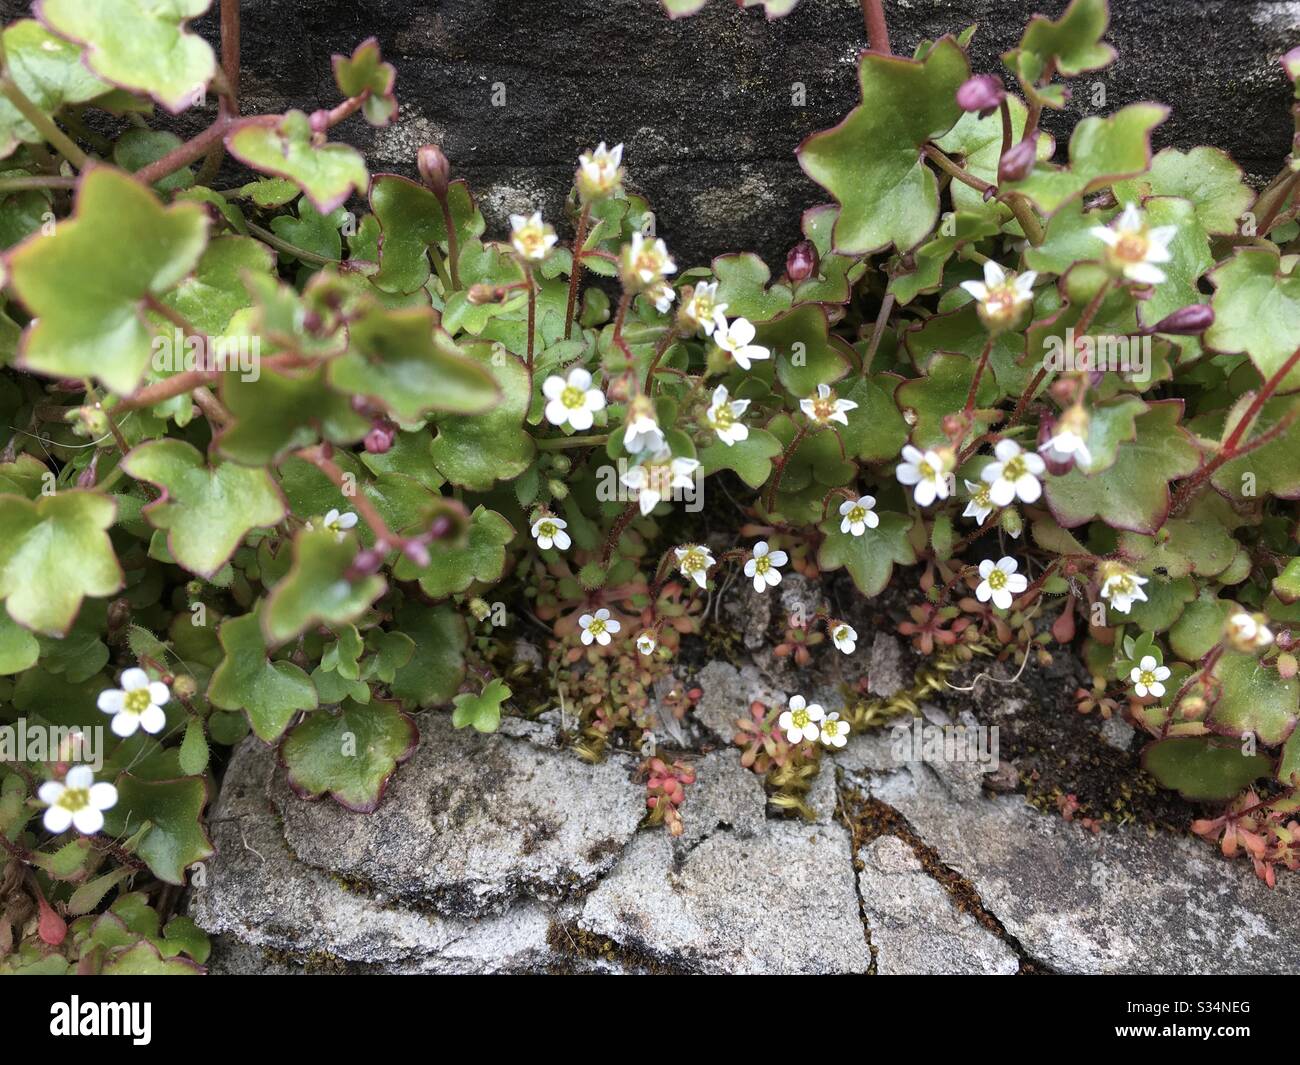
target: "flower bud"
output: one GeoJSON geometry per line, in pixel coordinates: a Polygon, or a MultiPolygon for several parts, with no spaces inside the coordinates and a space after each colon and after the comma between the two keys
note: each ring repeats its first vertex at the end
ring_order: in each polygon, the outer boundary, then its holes
{"type": "Polygon", "coordinates": [[[351,581],[359,580],[374,574],[382,567],[383,555],[378,549],[366,548],[359,551],[354,558],[346,576],[351,581]]]}
{"type": "Polygon", "coordinates": [[[481,283],[472,284],[467,293],[468,303],[475,305],[483,305],[498,302],[498,289],[494,286],[481,283]]]}
{"type": "Polygon", "coordinates": [[[410,539],[403,542],[401,549],[403,555],[418,567],[423,568],[429,565],[431,561],[431,556],[422,540],[410,539]]]}
{"type": "Polygon", "coordinates": [[[188,700],[194,697],[198,691],[198,685],[194,677],[187,674],[178,674],[173,677],[172,691],[175,696],[182,700],[188,700]]]}
{"type": "Polygon", "coordinates": [[[999,519],[1002,529],[1014,538],[1019,538],[1023,530],[1023,520],[1019,512],[1015,507],[1011,506],[1002,510],[999,519]]]}
{"type": "Polygon", "coordinates": [[[373,425],[364,438],[364,447],[367,452],[373,454],[385,454],[391,449],[396,435],[396,427],[386,422],[373,425]]]}
{"type": "Polygon", "coordinates": [[[811,241],[804,240],[794,246],[788,254],[786,267],[789,278],[792,282],[802,282],[815,274],[818,268],[819,262],[817,250],[811,241]]]}
{"type": "Polygon", "coordinates": [[[1185,698],[1179,703],[1179,711],[1183,719],[1193,721],[1201,719],[1208,709],[1208,704],[1202,696],[1193,695],[1185,698]]]}
{"type": "Polygon", "coordinates": [[[965,112],[978,112],[981,117],[986,117],[994,112],[1006,97],[1005,89],[1002,81],[998,76],[991,74],[973,75],[957,89],[956,98],[958,104],[965,112]]]}
{"type": "Polygon", "coordinates": [[[488,603],[479,597],[473,597],[468,604],[470,612],[477,620],[481,622],[487,619],[491,612],[491,609],[488,603]]]}
{"type": "Polygon", "coordinates": [[[1151,331],[1157,333],[1191,336],[1205,332],[1215,322],[1215,312],[1209,304],[1191,304],[1171,313],[1154,326],[1151,331]]]}
{"type": "Polygon", "coordinates": [[[447,195],[450,169],[449,161],[441,149],[435,145],[429,144],[421,147],[417,154],[417,166],[422,181],[440,200],[447,195]]]}
{"type": "Polygon", "coordinates": [[[553,498],[559,500],[565,499],[569,494],[569,489],[564,483],[556,479],[550,479],[547,484],[547,488],[553,498]]]}
{"type": "Polygon", "coordinates": [[[1036,136],[1024,139],[1013,146],[1002,155],[999,165],[998,178],[999,183],[1019,181],[1028,175],[1033,168],[1037,157],[1036,136]]]}

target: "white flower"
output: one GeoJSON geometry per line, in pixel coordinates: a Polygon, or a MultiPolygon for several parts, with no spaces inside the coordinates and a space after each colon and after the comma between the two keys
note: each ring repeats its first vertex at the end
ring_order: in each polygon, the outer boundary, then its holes
{"type": "Polygon", "coordinates": [[[623,175],[621,164],[624,144],[618,144],[612,149],[607,149],[603,140],[594,151],[580,154],[577,180],[580,191],[587,200],[606,195],[615,190],[621,182],[623,175]]]}
{"type": "Polygon", "coordinates": [[[757,331],[752,323],[743,317],[735,319],[728,324],[724,316],[719,311],[715,316],[715,330],[712,337],[722,350],[728,352],[736,363],[744,370],[750,370],[752,361],[762,361],[770,358],[770,351],[764,346],[752,344],[757,331]]]}
{"type": "Polygon", "coordinates": [[[868,494],[855,499],[845,499],[838,510],[842,518],[841,533],[849,533],[855,537],[863,536],[867,528],[876,528],[879,524],[879,517],[874,511],[876,499],[868,494]]]}
{"type": "Polygon", "coordinates": [[[1024,452],[1018,443],[1009,439],[1003,439],[997,443],[994,449],[996,461],[988,464],[981,470],[981,478],[990,485],[990,500],[999,507],[1008,507],[1018,496],[1024,503],[1033,503],[1040,498],[1042,490],[1039,478],[1045,471],[1045,464],[1040,456],[1032,452],[1024,452]]]}
{"type": "Polygon", "coordinates": [[[146,733],[155,734],[161,731],[167,722],[162,707],[171,699],[168,686],[160,681],[150,681],[148,674],[140,667],[125,670],[121,677],[122,689],[107,689],[98,694],[97,707],[105,713],[114,715],[110,724],[111,732],[120,737],[130,737],[141,727],[146,733]]]}
{"type": "Polygon", "coordinates": [[[820,731],[818,724],[825,716],[824,708],[817,704],[807,704],[804,696],[796,695],[789,700],[789,709],[783,712],[778,719],[778,724],[786,733],[786,737],[789,743],[796,744],[806,740],[816,741],[820,731]]]}
{"type": "Polygon", "coordinates": [[[545,416],[552,425],[561,426],[567,423],[575,430],[584,431],[592,427],[595,413],[603,409],[606,402],[604,394],[598,389],[592,387],[592,376],[586,369],[575,367],[569,371],[567,380],[557,375],[550,375],[543,384],[543,394],[549,400],[545,409],[545,416]]]}
{"type": "Polygon", "coordinates": [[[642,514],[649,515],[660,502],[667,498],[672,498],[674,491],[681,489],[690,489],[694,484],[695,473],[701,467],[698,460],[682,457],[673,457],[665,451],[627,470],[620,478],[623,484],[634,491],[642,514]]]}
{"type": "Polygon", "coordinates": [[[1226,630],[1229,641],[1239,650],[1245,652],[1254,652],[1263,650],[1273,643],[1274,637],[1271,631],[1264,622],[1263,615],[1252,615],[1243,611],[1238,611],[1227,620],[1226,630]]]}
{"type": "Polygon", "coordinates": [[[610,616],[610,611],[605,608],[599,608],[594,615],[585,613],[578,619],[581,630],[581,640],[584,645],[589,645],[595,642],[603,646],[610,645],[612,634],[618,633],[621,628],[621,623],[610,616]]]}
{"type": "Polygon", "coordinates": [[[979,564],[979,573],[982,579],[976,590],[977,599],[981,602],[987,602],[992,599],[994,606],[1001,609],[1010,609],[1014,596],[1025,591],[1028,585],[1026,577],[1017,573],[1018,563],[1013,557],[1003,557],[995,563],[987,559],[979,564]]]}
{"type": "Polygon", "coordinates": [[[818,384],[816,397],[803,398],[800,402],[801,409],[808,418],[819,424],[826,424],[832,420],[844,425],[848,425],[847,412],[859,407],[856,402],[835,397],[830,387],[825,384],[818,384]]]}
{"type": "MultiPolygon", "coordinates": [[[[347,531],[355,527],[358,522],[358,516],[352,512],[341,512],[337,509],[331,509],[325,515],[322,524],[325,529],[335,532],[337,539],[341,541],[345,538],[347,531]]],[[[311,528],[311,522],[307,526],[311,528]]]]}
{"type": "Polygon", "coordinates": [[[1110,600],[1111,607],[1121,613],[1128,614],[1134,601],[1147,601],[1147,597],[1140,586],[1148,583],[1148,579],[1139,576],[1121,565],[1114,563],[1107,563],[1100,591],[1102,597],[1110,600]]]}
{"type": "Polygon", "coordinates": [[[963,517],[973,518],[978,525],[983,525],[994,508],[989,492],[989,485],[982,483],[975,483],[968,480],[963,480],[965,487],[970,494],[970,498],[963,513],[963,517]]]}
{"type": "Polygon", "coordinates": [[[858,636],[857,632],[852,626],[841,622],[832,629],[831,635],[834,646],[844,654],[850,654],[854,653],[858,636]]]}
{"type": "Polygon", "coordinates": [[[725,445],[730,446],[749,437],[749,429],[740,419],[750,405],[750,399],[730,400],[728,390],[724,385],[719,385],[713,393],[712,402],[705,415],[706,423],[714,429],[718,437],[725,445]]]}
{"type": "Polygon", "coordinates": [[[653,635],[647,631],[642,633],[637,637],[636,644],[639,652],[643,655],[651,655],[655,650],[657,645],[653,635]]]}
{"type": "Polygon", "coordinates": [[[666,314],[669,310],[676,297],[676,290],[665,281],[660,281],[647,290],[646,295],[654,305],[659,313],[666,314]]]}
{"type": "Polygon", "coordinates": [[[842,748],[846,745],[848,734],[851,730],[850,724],[846,721],[841,719],[838,712],[831,712],[821,724],[820,735],[821,742],[828,747],[842,748]]]}
{"type": "Polygon", "coordinates": [[[509,215],[512,229],[511,242],[514,249],[524,260],[535,261],[544,260],[558,239],[554,229],[543,221],[541,213],[538,211],[529,216],[515,214],[509,215]]]}
{"type": "Polygon", "coordinates": [[[704,546],[691,544],[676,548],[675,553],[680,572],[688,579],[694,579],[702,590],[706,586],[708,572],[715,564],[715,560],[708,548],[704,546]]]}
{"type": "Polygon", "coordinates": [[[962,282],[960,287],[970,293],[978,303],[978,313],[987,326],[996,329],[1006,328],[1015,325],[1026,306],[1032,302],[1033,297],[1032,288],[1037,275],[1032,270],[1020,274],[1008,273],[998,264],[990,260],[984,263],[984,282],[974,281],[962,282]]]}
{"type": "Polygon", "coordinates": [[[59,834],[72,827],[84,835],[90,835],[99,831],[104,825],[103,811],[112,808],[117,802],[117,789],[110,783],[95,783],[93,772],[89,766],[79,765],[69,769],[63,782],[53,780],[44,782],[38,790],[38,797],[47,807],[43,817],[44,827],[52,833],[59,834]]]}
{"type": "Polygon", "coordinates": [[[1167,246],[1177,234],[1177,226],[1149,227],[1141,210],[1131,202],[1110,226],[1093,227],[1089,232],[1107,245],[1106,257],[1110,265],[1127,279],[1145,285],[1161,284],[1166,278],[1164,271],[1154,264],[1170,262],[1172,256],[1167,246]]]}
{"type": "Polygon", "coordinates": [[[647,451],[658,453],[664,450],[666,446],[664,435],[658,424],[653,405],[648,399],[641,397],[629,405],[623,444],[624,449],[631,454],[639,454],[647,451]]]}
{"type": "Polygon", "coordinates": [[[744,566],[744,575],[752,579],[756,591],[763,592],[769,586],[774,586],[780,583],[782,578],[778,568],[788,562],[788,554],[781,550],[771,551],[767,541],[759,541],[754,546],[752,556],[744,566]]]}
{"type": "Polygon", "coordinates": [[[680,315],[693,330],[702,332],[707,336],[712,336],[720,318],[725,323],[725,312],[729,304],[716,302],[718,282],[701,282],[694,287],[691,298],[682,305],[680,315]]]}
{"type": "Polygon", "coordinates": [[[1158,664],[1154,656],[1145,655],[1131,671],[1130,679],[1133,683],[1135,692],[1140,698],[1149,695],[1158,698],[1163,697],[1165,690],[1163,682],[1171,676],[1170,668],[1158,664]]]}
{"type": "Polygon", "coordinates": [[[914,446],[904,445],[901,454],[903,461],[896,469],[896,478],[904,485],[914,485],[914,499],[918,506],[928,506],[937,499],[947,499],[950,490],[946,463],[941,455],[932,449],[922,452],[914,446]]]}
{"type": "Polygon", "coordinates": [[[1085,472],[1093,461],[1085,439],[1069,428],[1063,428],[1038,447],[1051,461],[1064,463],[1073,459],[1076,466],[1085,472]]]}
{"type": "Polygon", "coordinates": [[[567,527],[567,522],[557,517],[547,515],[540,518],[532,525],[531,533],[540,549],[545,550],[554,547],[562,551],[568,549],[571,545],[571,537],[564,531],[567,527]]]}
{"type": "Polygon", "coordinates": [[[670,257],[664,241],[660,239],[648,240],[641,232],[634,232],[629,245],[625,245],[622,250],[622,274],[624,282],[643,290],[650,289],[662,282],[665,276],[676,272],[676,265],[670,257]]]}

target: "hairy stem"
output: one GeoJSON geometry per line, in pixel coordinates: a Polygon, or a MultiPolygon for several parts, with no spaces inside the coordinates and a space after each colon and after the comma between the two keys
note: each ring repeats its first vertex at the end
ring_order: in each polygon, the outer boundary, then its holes
{"type": "Polygon", "coordinates": [[[536,440],[536,447],[540,450],[562,450],[601,446],[608,442],[610,434],[558,437],[536,440]]]}
{"type": "Polygon", "coordinates": [[[59,176],[47,175],[21,176],[0,178],[0,195],[6,195],[10,193],[30,190],[47,189],[70,189],[75,187],[75,179],[59,176]]]}
{"type": "Polygon", "coordinates": [[[375,535],[377,550],[382,551],[401,545],[402,539],[393,533],[376,507],[362,491],[356,489],[355,494],[348,495],[349,487],[355,486],[355,482],[350,482],[346,474],[325,452],[326,445],[316,445],[295,452],[296,456],[315,466],[338,488],[351,503],[375,535]]]}
{"type": "Polygon", "coordinates": [[[884,55],[892,55],[888,29],[883,8],[883,0],[861,0],[861,5],[871,50],[884,55]]]}
{"type": "Polygon", "coordinates": [[[622,535],[639,510],[639,503],[633,502],[628,504],[615,522],[606,540],[602,550],[601,561],[601,566],[607,566],[622,535]]]}
{"type": "Polygon", "coordinates": [[[77,170],[84,170],[93,160],[66,134],[58,127],[54,120],[28,99],[15,82],[7,74],[0,78],[0,92],[19,113],[77,170]]]}
{"type": "Polygon", "coordinates": [[[582,247],[585,241],[590,217],[590,206],[585,204],[579,217],[572,249],[572,260],[567,300],[564,335],[565,340],[570,339],[576,311],[577,298],[583,267],[581,257],[582,247]]]}
{"type": "Polygon", "coordinates": [[[293,256],[310,265],[323,266],[337,264],[339,260],[331,259],[300,247],[280,237],[270,230],[250,222],[247,227],[263,242],[285,254],[293,256]]]}
{"type": "Polygon", "coordinates": [[[896,301],[893,292],[886,292],[877,315],[868,347],[862,362],[861,375],[865,377],[870,371],[883,336],[886,327],[896,301]]]}

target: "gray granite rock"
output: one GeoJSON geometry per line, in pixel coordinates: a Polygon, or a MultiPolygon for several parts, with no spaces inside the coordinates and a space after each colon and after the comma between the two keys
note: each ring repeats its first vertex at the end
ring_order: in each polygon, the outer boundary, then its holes
{"type": "Polygon", "coordinates": [[[724,661],[716,660],[705,665],[696,675],[694,683],[701,689],[701,697],[694,707],[693,716],[719,740],[729,744],[736,731],[736,720],[747,714],[749,704],[756,699],[772,705],[785,702],[788,694],[778,690],[760,674],[754,663],[746,663],[741,670],[724,661]]]}
{"type": "Polygon", "coordinates": [[[887,699],[911,686],[914,680],[914,671],[907,665],[902,643],[896,638],[884,633],[877,633],[872,641],[868,674],[868,691],[872,695],[887,699]]]}
{"type": "Polygon", "coordinates": [[[876,970],[879,975],[918,975],[941,974],[1007,975],[1017,973],[1020,962],[1014,950],[968,914],[960,911],[940,885],[930,878],[908,845],[898,838],[884,835],[859,852],[858,886],[876,957],[876,970]]]}
{"type": "Polygon", "coordinates": [[[621,953],[671,971],[702,973],[785,974],[865,973],[870,964],[849,857],[848,833],[838,825],[807,826],[796,822],[770,822],[764,833],[747,839],[728,832],[715,833],[688,850],[661,834],[639,835],[617,868],[588,895],[577,920],[581,931],[613,941],[621,953]]]}
{"type": "Polygon", "coordinates": [[[692,845],[717,831],[727,831],[743,838],[761,833],[765,828],[766,793],[761,778],[740,764],[738,751],[734,748],[707,754],[695,763],[696,782],[687,789],[687,797],[680,810],[684,824],[683,842],[692,845]]]}
{"type": "Polygon", "coordinates": [[[590,766],[568,752],[550,751],[506,737],[453,729],[445,715],[429,714],[421,721],[422,739],[415,756],[396,773],[386,800],[373,815],[358,816],[331,802],[303,803],[285,787],[273,791],[289,845],[303,862],[348,879],[363,881],[381,893],[403,900],[429,903],[441,913],[469,917],[501,912],[518,896],[560,900],[588,887],[612,866],[644,815],[644,789],[631,779],[631,765],[616,756],[590,766]]]}
{"type": "Polygon", "coordinates": [[[872,782],[870,795],[894,807],[941,860],[965,879],[1029,957],[1063,973],[1290,973],[1300,970],[1300,941],[1291,933],[1300,920],[1300,883],[1283,876],[1272,891],[1256,878],[1247,863],[1223,860],[1213,849],[1190,837],[1122,828],[1097,835],[1034,810],[1017,795],[958,802],[927,765],[911,765],[906,771],[888,774],[872,782]]]}

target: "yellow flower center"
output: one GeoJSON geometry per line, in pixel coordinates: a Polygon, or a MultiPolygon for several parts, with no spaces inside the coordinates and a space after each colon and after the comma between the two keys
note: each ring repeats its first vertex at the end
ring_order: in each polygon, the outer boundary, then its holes
{"type": "Polygon", "coordinates": [[[88,789],[77,789],[69,788],[64,791],[57,801],[58,805],[74,813],[90,805],[90,794],[88,789]]]}
{"type": "Polygon", "coordinates": [[[1002,474],[1003,479],[1014,482],[1018,480],[1027,473],[1025,462],[1022,456],[1017,455],[1004,464],[1002,474]]]}
{"type": "Polygon", "coordinates": [[[556,527],[553,522],[547,521],[543,521],[539,526],[538,530],[541,537],[546,538],[553,538],[557,531],[556,527]]]}
{"type": "Polygon", "coordinates": [[[810,722],[810,717],[808,713],[805,709],[793,710],[791,719],[794,726],[799,729],[805,728],[810,722]]]}
{"type": "Polygon", "coordinates": [[[766,574],[771,569],[771,563],[768,556],[758,556],[754,558],[756,573],[760,575],[766,574]]]}
{"type": "Polygon", "coordinates": [[[1140,263],[1146,260],[1149,250],[1150,243],[1145,229],[1136,232],[1130,231],[1123,234],[1111,251],[1112,256],[1117,260],[1124,263],[1140,263]]]}
{"type": "Polygon", "coordinates": [[[973,492],[972,500],[980,507],[986,507],[991,505],[991,501],[989,493],[989,487],[986,485],[982,485],[973,492]]]}
{"type": "Polygon", "coordinates": [[[565,387],[561,395],[561,402],[566,408],[573,409],[577,409],[583,407],[585,403],[585,394],[582,390],[570,385],[565,387]]]}
{"type": "Polygon", "coordinates": [[[935,478],[935,471],[931,465],[925,461],[919,463],[917,468],[922,480],[930,480],[935,478]]]}
{"type": "Polygon", "coordinates": [[[1144,671],[1139,674],[1139,682],[1145,686],[1150,686],[1156,682],[1155,674],[1151,671],[1144,671]]]}
{"type": "Polygon", "coordinates": [[[526,257],[537,258],[545,253],[545,235],[541,229],[530,227],[515,232],[515,240],[520,250],[526,257]]]}
{"type": "Polygon", "coordinates": [[[815,418],[819,421],[827,421],[832,415],[836,413],[835,398],[833,395],[825,397],[818,397],[814,399],[812,404],[815,418]]]}
{"type": "Polygon", "coordinates": [[[681,565],[681,569],[688,574],[699,570],[703,570],[706,566],[706,562],[702,551],[697,548],[692,548],[687,551],[682,560],[681,565]]]}
{"type": "Polygon", "coordinates": [[[828,720],[822,723],[822,732],[826,735],[832,737],[838,735],[840,727],[839,720],[828,720]]]}
{"type": "Polygon", "coordinates": [[[716,408],[712,416],[712,422],[715,427],[721,429],[725,429],[729,428],[734,424],[735,418],[733,412],[728,404],[723,404],[716,408]]]}
{"type": "Polygon", "coordinates": [[[843,641],[848,638],[847,627],[840,626],[834,633],[834,640],[843,641]]]}
{"type": "Polygon", "coordinates": [[[588,631],[594,636],[598,636],[606,631],[606,622],[599,618],[593,618],[588,627],[588,631]]]}
{"type": "Polygon", "coordinates": [[[1007,583],[1007,574],[999,569],[995,568],[988,575],[987,580],[990,588],[996,591],[1005,588],[1007,583]]]}
{"type": "Polygon", "coordinates": [[[987,318],[999,322],[1009,321],[1018,315],[1021,298],[1017,289],[1011,284],[1004,284],[989,291],[983,305],[982,310],[987,318]]]}
{"type": "Polygon", "coordinates": [[[851,508],[846,516],[852,525],[864,522],[867,511],[860,505],[856,505],[851,508]]]}
{"type": "Polygon", "coordinates": [[[139,715],[145,712],[151,704],[151,698],[147,688],[138,688],[127,693],[124,702],[124,708],[129,714],[139,715]]]}

